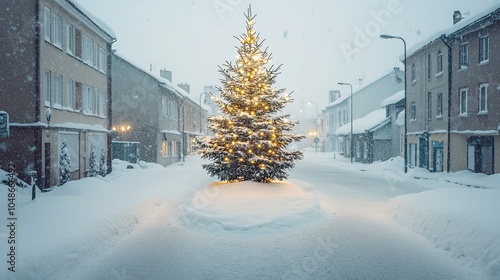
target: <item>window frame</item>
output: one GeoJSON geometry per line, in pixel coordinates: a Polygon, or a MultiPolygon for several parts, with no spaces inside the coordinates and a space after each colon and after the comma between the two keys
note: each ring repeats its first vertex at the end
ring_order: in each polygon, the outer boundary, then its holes
{"type": "Polygon", "coordinates": [[[66,51],[69,55],[74,56],[74,47],[75,49],[74,40],[74,28],[72,24],[68,22],[66,24],[66,51]]]}
{"type": "Polygon", "coordinates": [[[427,94],[427,119],[430,121],[432,118],[432,94],[433,93],[429,92],[427,94]]]}
{"type": "Polygon", "coordinates": [[[460,88],[459,91],[459,116],[467,116],[468,114],[468,88],[460,88]]]}
{"type": "Polygon", "coordinates": [[[51,90],[52,92],[51,85],[51,71],[49,70],[45,70],[44,73],[44,102],[45,106],[51,107],[51,90]]]}
{"type": "Polygon", "coordinates": [[[413,85],[416,81],[416,67],[415,63],[412,63],[411,68],[411,82],[413,85]]]}
{"type": "Polygon", "coordinates": [[[427,57],[427,76],[428,80],[430,80],[432,75],[432,60],[430,52],[427,57]]]}
{"type": "Polygon", "coordinates": [[[53,18],[54,29],[53,32],[54,34],[53,45],[61,49],[63,48],[63,21],[61,16],[56,13],[54,13],[53,18]]]}
{"type": "Polygon", "coordinates": [[[44,6],[44,37],[45,41],[50,42],[51,42],[51,20],[52,22],[51,15],[51,9],[46,6],[44,6]]]}
{"type": "Polygon", "coordinates": [[[469,49],[468,46],[469,43],[468,42],[464,42],[459,44],[459,69],[467,69],[469,65],[468,54],[469,49]]]}
{"type": "Polygon", "coordinates": [[[63,79],[62,75],[58,74],[54,74],[54,100],[53,107],[55,108],[62,109],[63,99],[63,92],[62,94],[63,89],[63,85],[62,83],[63,79]]]}
{"type": "Polygon", "coordinates": [[[413,101],[410,106],[410,120],[412,121],[416,121],[416,105],[415,101],[413,101]]]}
{"type": "Polygon", "coordinates": [[[479,38],[479,64],[484,64],[489,62],[489,35],[480,35],[479,38]],[[483,42],[486,41],[486,44],[483,42]]]}
{"type": "Polygon", "coordinates": [[[67,78],[66,81],[66,89],[65,108],[68,110],[74,110],[75,104],[74,106],[75,98],[75,90],[74,81],[71,79],[67,78]]]}
{"type": "Polygon", "coordinates": [[[487,83],[483,83],[479,85],[478,99],[478,114],[487,114],[488,112],[488,94],[489,84],[487,83]],[[484,108],[482,108],[483,102],[484,100],[484,108]],[[484,92],[483,94],[483,89],[485,89],[484,92]]]}
{"type": "Polygon", "coordinates": [[[87,85],[83,85],[83,96],[82,113],[86,115],[93,115],[92,108],[93,110],[93,91],[94,91],[92,87],[87,85]]]}
{"type": "Polygon", "coordinates": [[[443,74],[443,54],[441,50],[438,50],[437,56],[436,75],[440,75],[443,74]]]}
{"type": "Polygon", "coordinates": [[[437,94],[436,109],[436,118],[442,118],[443,116],[443,93],[439,93],[437,94]]]}

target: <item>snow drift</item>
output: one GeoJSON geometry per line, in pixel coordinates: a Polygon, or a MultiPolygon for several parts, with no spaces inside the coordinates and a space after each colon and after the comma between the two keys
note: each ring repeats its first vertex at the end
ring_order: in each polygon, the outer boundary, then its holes
{"type": "Polygon", "coordinates": [[[500,230],[500,220],[494,216],[500,213],[500,190],[469,188],[460,189],[452,188],[427,191],[421,193],[405,195],[396,197],[389,202],[386,211],[394,220],[418,233],[423,235],[437,247],[449,251],[452,256],[469,264],[480,268],[492,279],[500,279],[500,240],[497,235],[500,230]]]}
{"type": "Polygon", "coordinates": [[[262,233],[275,231],[281,228],[302,227],[304,224],[322,220],[327,214],[322,210],[315,196],[288,182],[275,182],[267,184],[245,181],[236,183],[211,183],[205,188],[195,193],[191,200],[184,208],[180,220],[187,226],[199,229],[206,229],[212,231],[249,231],[262,233]]]}

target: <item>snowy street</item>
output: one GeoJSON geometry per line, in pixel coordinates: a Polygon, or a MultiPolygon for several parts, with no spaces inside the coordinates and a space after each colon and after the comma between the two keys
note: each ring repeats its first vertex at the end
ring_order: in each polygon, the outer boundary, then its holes
{"type": "MultiPolygon", "coordinates": [[[[264,233],[250,232],[202,230],[187,227],[180,221],[182,207],[195,191],[213,181],[200,166],[203,162],[195,156],[188,157],[186,161],[167,168],[151,168],[124,173],[120,170],[120,178],[103,179],[119,181],[125,193],[122,197],[136,201],[132,204],[148,204],[147,211],[134,220],[138,223],[125,233],[116,230],[107,237],[82,239],[91,247],[87,255],[73,252],[65,246],[57,253],[66,256],[58,260],[54,258],[54,271],[49,274],[51,279],[279,279],[484,279],[478,271],[463,265],[444,251],[434,247],[428,240],[391,220],[384,212],[385,203],[394,196],[428,190],[417,180],[403,180],[395,170],[386,170],[355,163],[353,168],[345,158],[333,160],[333,154],[316,154],[309,152],[290,173],[289,181],[316,196],[327,215],[324,221],[303,227],[299,225],[264,233]],[[136,187],[138,171],[152,176],[143,180],[148,183],[136,187]],[[132,194],[130,190],[139,191],[139,199],[132,194]]],[[[106,205],[112,214],[124,204],[120,203],[106,205]]],[[[89,236],[106,236],[105,229],[88,228],[102,233],[94,233],[89,236]]],[[[66,186],[52,193],[72,187],[66,186]]],[[[47,272],[41,266],[38,272],[47,272]]],[[[30,266],[31,274],[37,270],[30,266]]],[[[47,257],[44,262],[52,262],[47,257]]],[[[21,273],[17,275],[35,275],[21,273]]]]}

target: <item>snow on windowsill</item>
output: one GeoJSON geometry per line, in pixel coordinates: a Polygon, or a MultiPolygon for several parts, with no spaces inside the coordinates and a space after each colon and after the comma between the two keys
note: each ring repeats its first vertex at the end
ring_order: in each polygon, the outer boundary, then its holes
{"type": "Polygon", "coordinates": [[[481,111],[476,114],[479,116],[488,115],[488,111],[481,111]]]}
{"type": "Polygon", "coordinates": [[[489,63],[489,60],[486,60],[481,62],[477,65],[480,66],[485,65],[489,63]]]}
{"type": "Polygon", "coordinates": [[[443,76],[443,71],[440,72],[435,74],[435,77],[439,77],[443,76]]]}
{"type": "Polygon", "coordinates": [[[458,72],[459,70],[459,72],[468,70],[468,66],[460,66],[458,72]]]}
{"type": "Polygon", "coordinates": [[[458,115],[460,117],[468,117],[469,116],[468,113],[463,113],[458,115]]]}

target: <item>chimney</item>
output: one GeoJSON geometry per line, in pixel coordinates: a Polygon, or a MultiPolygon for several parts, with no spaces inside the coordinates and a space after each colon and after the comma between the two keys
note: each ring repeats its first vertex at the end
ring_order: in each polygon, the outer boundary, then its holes
{"type": "Polygon", "coordinates": [[[454,25],[460,21],[461,21],[462,17],[461,12],[457,10],[458,11],[454,11],[453,16],[453,23],[454,25]]]}
{"type": "Polygon", "coordinates": [[[171,83],[172,81],[172,72],[165,69],[161,70],[160,71],[160,75],[161,77],[166,79],[170,81],[171,83]]]}
{"type": "Polygon", "coordinates": [[[190,85],[186,83],[181,83],[177,85],[179,86],[178,87],[182,88],[184,90],[188,93],[190,93],[190,85]]]}
{"type": "Polygon", "coordinates": [[[336,100],[340,97],[340,90],[330,90],[329,93],[329,101],[330,103],[335,101],[336,100]]]}

